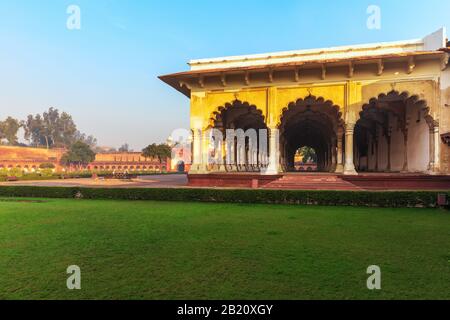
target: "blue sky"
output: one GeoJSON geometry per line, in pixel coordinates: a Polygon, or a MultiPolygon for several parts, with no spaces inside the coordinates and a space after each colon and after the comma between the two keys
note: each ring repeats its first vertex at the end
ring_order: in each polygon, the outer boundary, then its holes
{"type": "Polygon", "coordinates": [[[186,62],[190,59],[299,49],[420,38],[450,23],[450,0],[407,1],[399,0],[374,1],[354,0],[278,1],[234,0],[225,1],[199,0],[186,1],[102,0],[0,0],[0,120],[9,115],[22,119],[28,114],[41,112],[52,106],[72,114],[81,131],[95,135],[100,145],[116,147],[127,141],[136,151],[153,142],[163,142],[175,128],[189,128],[189,100],[158,80],[158,75],[187,70],[186,62]],[[370,30],[366,27],[367,7],[372,4],[380,6],[382,15],[382,26],[380,30],[370,30]],[[81,10],[81,30],[69,30],[65,27],[68,16],[66,12],[68,5],[78,5],[81,10]]]}

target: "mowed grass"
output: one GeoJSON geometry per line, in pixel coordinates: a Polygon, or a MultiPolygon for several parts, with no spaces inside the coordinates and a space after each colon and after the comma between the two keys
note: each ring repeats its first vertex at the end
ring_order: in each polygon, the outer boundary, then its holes
{"type": "Polygon", "coordinates": [[[7,299],[450,299],[450,215],[448,211],[421,209],[394,209],[222,204],[122,201],[48,200],[41,203],[5,200],[0,202],[0,299],[7,299]],[[82,273],[82,290],[70,292],[66,286],[66,270],[69,265],[79,265],[82,273]],[[367,269],[372,264],[382,268],[382,291],[369,291],[366,286],[367,269]]]}

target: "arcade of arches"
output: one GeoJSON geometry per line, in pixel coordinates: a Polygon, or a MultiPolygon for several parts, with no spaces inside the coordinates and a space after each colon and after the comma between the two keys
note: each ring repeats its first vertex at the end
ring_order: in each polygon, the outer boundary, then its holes
{"type": "MultiPolygon", "coordinates": [[[[425,178],[430,180],[449,179],[445,175],[450,175],[450,49],[445,27],[420,39],[353,46],[345,46],[193,60],[189,62],[190,70],[159,76],[161,80],[190,99],[190,128],[193,133],[192,166],[189,173],[193,180],[201,181],[206,186],[216,184],[212,179],[245,179],[238,174],[228,175],[214,173],[240,172],[261,173],[268,176],[254,178],[263,182],[273,179],[285,172],[298,171],[299,161],[295,159],[297,150],[304,147],[316,150],[315,167],[317,171],[332,173],[320,175],[336,178],[336,174],[374,176],[366,173],[394,173],[379,176],[395,179],[395,173],[414,173],[407,176],[427,174],[439,176],[425,178]],[[236,139],[230,136],[233,129],[238,131],[236,139]],[[211,173],[210,178],[203,176],[211,173]]],[[[248,180],[253,180],[254,174],[245,174],[248,180]]],[[[409,180],[402,174],[398,174],[398,179],[409,180]]],[[[341,179],[357,181],[359,177],[341,179]]],[[[291,174],[279,178],[292,178],[291,174]]],[[[376,178],[372,181],[387,181],[376,178]]]]}
{"type": "Polygon", "coordinates": [[[279,120],[275,127],[268,119],[264,110],[253,104],[236,99],[216,109],[210,118],[209,126],[202,131],[193,131],[193,141],[194,155],[193,172],[198,173],[231,172],[259,172],[269,174],[298,171],[295,166],[296,151],[303,147],[309,147],[315,150],[317,160],[316,167],[318,172],[341,173],[351,175],[368,172],[435,173],[438,169],[440,143],[439,124],[430,114],[430,108],[425,100],[405,92],[398,92],[393,90],[385,94],[381,94],[371,99],[361,106],[352,121],[344,121],[351,116],[345,114],[342,107],[322,97],[311,95],[292,101],[279,110],[279,120]],[[234,138],[232,143],[226,142],[230,130],[242,130],[245,134],[244,146],[240,148],[234,138]],[[211,128],[220,133],[219,142],[216,136],[211,136],[211,128]],[[255,139],[250,139],[252,129],[256,132],[255,139]],[[221,162],[210,160],[220,158],[221,162]],[[209,152],[201,152],[206,148],[209,152]]]}

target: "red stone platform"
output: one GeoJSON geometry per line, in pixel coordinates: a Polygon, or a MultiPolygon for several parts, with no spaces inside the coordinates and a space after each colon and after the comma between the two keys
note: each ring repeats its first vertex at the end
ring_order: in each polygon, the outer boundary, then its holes
{"type": "Polygon", "coordinates": [[[289,173],[268,176],[264,175],[247,173],[227,173],[223,174],[215,174],[193,175],[188,175],[189,186],[194,187],[242,188],[263,189],[302,190],[349,190],[353,191],[366,190],[450,190],[450,176],[441,176],[414,174],[387,174],[383,173],[363,174],[356,176],[346,176],[328,173],[289,173]]]}

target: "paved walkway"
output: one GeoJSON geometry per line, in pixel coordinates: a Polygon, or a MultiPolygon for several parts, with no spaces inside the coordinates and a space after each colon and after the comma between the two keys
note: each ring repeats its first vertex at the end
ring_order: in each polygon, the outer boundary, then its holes
{"type": "Polygon", "coordinates": [[[185,174],[175,175],[162,175],[142,176],[136,179],[129,181],[109,179],[110,180],[99,179],[95,180],[90,178],[84,179],[49,180],[43,181],[28,181],[6,182],[1,182],[0,186],[32,186],[55,187],[86,187],[109,188],[167,188],[186,187],[188,182],[185,174]]]}

